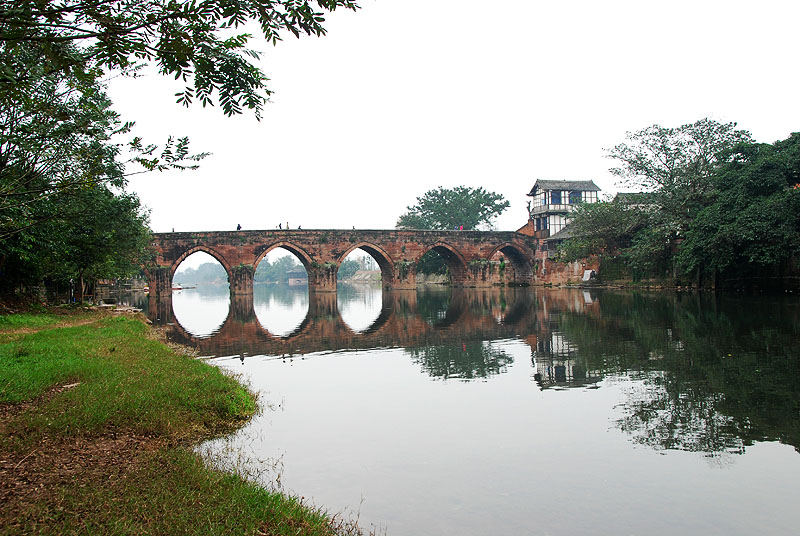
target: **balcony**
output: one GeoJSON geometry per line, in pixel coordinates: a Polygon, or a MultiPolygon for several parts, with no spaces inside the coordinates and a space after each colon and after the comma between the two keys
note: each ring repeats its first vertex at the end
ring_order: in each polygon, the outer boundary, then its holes
{"type": "Polygon", "coordinates": [[[532,208],[530,213],[531,217],[547,213],[568,213],[574,210],[580,203],[575,204],[554,204],[537,206],[532,208]]]}

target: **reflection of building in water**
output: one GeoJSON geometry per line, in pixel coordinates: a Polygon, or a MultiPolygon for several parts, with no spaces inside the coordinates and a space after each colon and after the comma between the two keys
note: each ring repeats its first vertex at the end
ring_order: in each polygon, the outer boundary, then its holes
{"type": "Polygon", "coordinates": [[[586,312],[588,307],[596,302],[589,292],[573,293],[551,294],[543,296],[539,326],[539,332],[534,336],[528,337],[528,342],[532,349],[532,362],[534,369],[534,379],[541,388],[585,386],[598,382],[602,376],[597,372],[590,373],[584,366],[577,362],[579,348],[565,336],[564,332],[559,329],[558,319],[563,311],[573,311],[586,312]]]}
{"type": "Polygon", "coordinates": [[[534,379],[542,389],[557,386],[567,387],[582,386],[595,383],[602,378],[598,375],[589,373],[584,366],[576,362],[578,347],[572,343],[560,332],[554,332],[547,334],[543,334],[538,337],[532,353],[534,370],[534,379]]]}

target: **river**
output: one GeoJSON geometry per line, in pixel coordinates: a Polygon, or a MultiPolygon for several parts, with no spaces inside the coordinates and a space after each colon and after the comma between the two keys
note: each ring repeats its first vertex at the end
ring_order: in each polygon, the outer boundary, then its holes
{"type": "Polygon", "coordinates": [[[308,295],[307,289],[257,285],[253,296],[230,300],[226,286],[177,291],[170,300],[141,302],[155,322],[170,325],[169,338],[193,346],[214,364],[237,373],[259,393],[264,411],[234,436],[203,446],[272,485],[326,509],[359,517],[361,526],[392,535],[754,534],[796,534],[800,523],[800,301],[795,295],[756,295],[549,289],[454,290],[435,288],[383,293],[379,287],[340,286],[338,294],[308,295]]]}

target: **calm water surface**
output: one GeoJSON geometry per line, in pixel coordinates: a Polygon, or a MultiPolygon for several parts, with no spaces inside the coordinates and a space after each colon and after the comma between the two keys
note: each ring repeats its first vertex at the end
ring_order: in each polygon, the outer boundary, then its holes
{"type": "Polygon", "coordinates": [[[211,449],[250,461],[266,480],[332,511],[359,513],[362,526],[375,526],[391,535],[646,534],[798,534],[800,525],[800,303],[795,296],[779,297],[536,289],[445,290],[382,293],[380,288],[341,286],[337,295],[308,295],[305,288],[257,286],[253,298],[229,299],[227,287],[176,292],[171,300],[147,303],[152,318],[172,326],[171,339],[195,346],[217,365],[243,374],[270,407],[231,439],[206,445],[211,449]]]}

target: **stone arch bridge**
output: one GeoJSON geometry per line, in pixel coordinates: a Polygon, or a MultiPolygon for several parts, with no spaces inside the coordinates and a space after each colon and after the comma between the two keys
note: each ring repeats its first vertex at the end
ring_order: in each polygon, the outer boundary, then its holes
{"type": "Polygon", "coordinates": [[[231,294],[251,294],[256,266],[271,250],[281,247],[293,253],[303,265],[308,275],[309,291],[335,292],[338,268],[352,250],[361,249],[373,257],[381,270],[383,286],[387,289],[414,289],[416,285],[416,264],[425,253],[432,250],[440,254],[449,265],[452,285],[466,287],[486,287],[496,285],[528,285],[533,282],[536,266],[534,258],[537,240],[524,234],[513,232],[394,230],[268,230],[262,231],[201,232],[187,233],[157,233],[153,235],[154,262],[146,267],[151,293],[166,295],[171,293],[173,275],[181,262],[192,253],[202,251],[214,257],[227,271],[231,294]]]}

